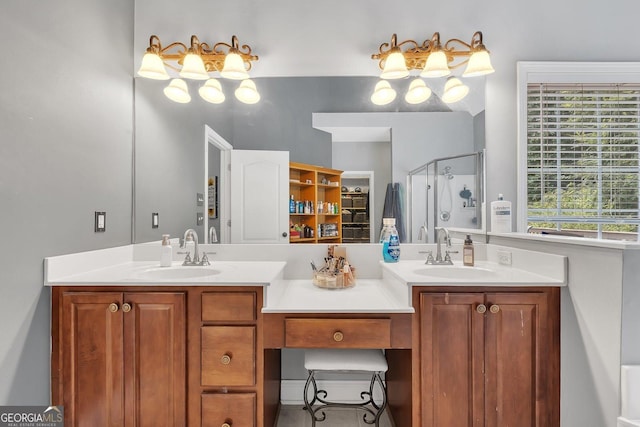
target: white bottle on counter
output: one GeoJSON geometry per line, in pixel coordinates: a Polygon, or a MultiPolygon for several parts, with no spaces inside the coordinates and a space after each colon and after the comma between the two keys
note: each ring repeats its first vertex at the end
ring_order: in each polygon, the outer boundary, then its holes
{"type": "Polygon", "coordinates": [[[491,232],[498,233],[508,233],[512,231],[511,211],[512,212],[511,202],[503,200],[504,199],[503,194],[498,194],[498,200],[491,202],[491,232]]]}
{"type": "Polygon", "coordinates": [[[170,235],[165,233],[162,237],[161,257],[160,264],[161,267],[170,267],[172,263],[173,254],[172,253],[172,247],[169,239],[170,235]]]}

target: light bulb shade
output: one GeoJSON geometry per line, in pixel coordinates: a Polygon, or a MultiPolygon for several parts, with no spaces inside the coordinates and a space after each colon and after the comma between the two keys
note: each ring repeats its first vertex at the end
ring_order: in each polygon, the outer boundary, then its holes
{"type": "Polygon", "coordinates": [[[242,102],[248,104],[255,104],[260,100],[260,96],[253,81],[249,79],[246,79],[241,82],[240,86],[236,89],[235,94],[236,98],[242,102]]]}
{"type": "Polygon", "coordinates": [[[384,105],[388,104],[394,100],[396,96],[396,91],[390,86],[389,82],[383,80],[377,83],[375,87],[374,92],[371,96],[371,102],[376,105],[384,105]]]}
{"type": "Polygon", "coordinates": [[[429,78],[442,77],[451,74],[448,64],[447,56],[445,52],[441,50],[437,50],[429,54],[425,66],[420,75],[420,76],[429,78]]]}
{"type": "Polygon", "coordinates": [[[203,60],[199,55],[192,53],[188,53],[183,60],[182,68],[179,74],[181,77],[186,78],[197,80],[205,80],[209,79],[209,75],[206,71],[203,60]]]}
{"type": "Polygon", "coordinates": [[[442,101],[446,103],[453,103],[457,102],[461,100],[467,95],[469,91],[469,87],[463,84],[458,78],[454,77],[450,77],[445,84],[443,96],[442,97],[442,101]]]}
{"type": "Polygon", "coordinates": [[[465,77],[471,77],[484,75],[489,74],[495,72],[495,71],[491,64],[490,57],[488,51],[484,50],[478,50],[472,54],[469,60],[466,68],[462,75],[465,77]]]}
{"type": "Polygon", "coordinates": [[[429,99],[432,93],[431,88],[427,87],[424,81],[420,78],[415,78],[411,83],[408,91],[405,96],[405,101],[410,104],[418,104],[424,102],[429,99]]]}
{"type": "Polygon", "coordinates": [[[170,77],[166,71],[164,64],[160,56],[155,53],[147,52],[143,57],[142,62],[137,74],[143,77],[158,80],[168,80],[170,77]]]}
{"type": "Polygon", "coordinates": [[[215,79],[210,79],[201,87],[200,87],[198,91],[200,96],[206,101],[215,104],[219,104],[225,101],[225,97],[221,85],[219,81],[215,79]]]}
{"type": "Polygon", "coordinates": [[[240,55],[233,52],[231,52],[226,55],[223,68],[220,74],[222,77],[235,80],[241,80],[248,79],[249,75],[245,67],[244,61],[240,55]]]}
{"type": "Polygon", "coordinates": [[[188,92],[187,84],[184,80],[176,78],[172,80],[168,86],[164,90],[164,94],[171,100],[178,103],[186,103],[190,102],[191,98],[188,92]]]}
{"type": "Polygon", "coordinates": [[[404,56],[401,51],[395,51],[388,55],[385,61],[385,65],[380,77],[384,79],[397,79],[407,77],[409,74],[404,56]]]}

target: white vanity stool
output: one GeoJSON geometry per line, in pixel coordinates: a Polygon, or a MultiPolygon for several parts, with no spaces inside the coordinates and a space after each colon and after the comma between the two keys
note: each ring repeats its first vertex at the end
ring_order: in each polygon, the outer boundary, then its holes
{"type": "Polygon", "coordinates": [[[305,408],[311,416],[313,427],[318,422],[324,421],[326,417],[323,409],[330,407],[355,408],[365,411],[363,418],[365,423],[379,426],[379,420],[387,405],[387,399],[386,388],[380,374],[388,370],[388,365],[382,350],[374,349],[314,349],[305,351],[304,365],[309,373],[304,389],[304,398],[305,408]],[[315,377],[316,372],[367,372],[371,374],[369,390],[359,393],[363,403],[346,403],[334,402],[326,400],[327,394],[326,390],[318,390],[315,377]],[[374,388],[377,383],[382,393],[382,403],[378,404],[373,400],[374,388]],[[310,385],[313,391],[313,398],[309,402],[308,393],[310,385]],[[367,419],[368,415],[374,416],[372,420],[367,419]],[[315,403],[320,404],[314,408],[315,403]],[[316,415],[320,412],[321,416],[316,415]]]}

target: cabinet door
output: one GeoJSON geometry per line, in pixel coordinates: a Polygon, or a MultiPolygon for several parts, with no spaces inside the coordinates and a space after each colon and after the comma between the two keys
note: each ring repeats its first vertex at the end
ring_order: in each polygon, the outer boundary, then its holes
{"type": "Polygon", "coordinates": [[[62,356],[63,403],[65,407],[65,425],[80,427],[110,426],[117,427],[124,425],[123,410],[123,337],[122,294],[105,292],[69,292],[62,295],[62,314],[61,330],[63,351],[62,356]]]}
{"type": "Polygon", "coordinates": [[[422,417],[422,427],[479,427],[484,425],[483,364],[484,332],[484,316],[478,308],[484,303],[484,294],[421,293],[420,300],[421,381],[422,417]]]}
{"type": "Polygon", "coordinates": [[[173,427],[186,425],[186,340],[185,293],[125,293],[123,306],[124,328],[125,403],[126,410],[125,426],[173,427]]]}
{"type": "Polygon", "coordinates": [[[546,361],[549,357],[550,347],[549,343],[548,306],[545,293],[524,293],[486,294],[487,313],[486,324],[486,384],[486,425],[498,427],[514,426],[523,427],[546,427],[551,425],[548,404],[550,398],[547,386],[549,375],[546,361]]]}

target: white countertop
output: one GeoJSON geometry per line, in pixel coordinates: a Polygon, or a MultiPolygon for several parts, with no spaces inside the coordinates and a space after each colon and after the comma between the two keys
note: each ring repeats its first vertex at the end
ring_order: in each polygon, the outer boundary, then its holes
{"type": "Polygon", "coordinates": [[[105,285],[116,286],[120,285],[157,286],[182,285],[196,286],[235,285],[266,285],[282,277],[282,272],[286,263],[275,261],[213,261],[210,266],[204,267],[194,266],[182,267],[180,262],[174,262],[171,267],[160,267],[159,262],[141,261],[132,261],[65,275],[51,276],[45,272],[45,286],[52,286],[63,285],[67,286],[82,285],[90,285],[94,286],[105,285]]]}
{"type": "Polygon", "coordinates": [[[488,261],[476,261],[473,267],[464,267],[460,261],[454,261],[454,265],[426,265],[423,260],[410,260],[393,263],[382,263],[383,269],[383,278],[391,276],[409,286],[433,286],[437,285],[454,286],[566,286],[566,280],[563,268],[556,272],[545,270],[545,274],[488,261]]]}
{"type": "Polygon", "coordinates": [[[409,299],[397,296],[391,288],[393,284],[373,279],[364,279],[356,280],[356,285],[350,288],[340,289],[327,289],[316,287],[309,278],[308,280],[286,280],[274,284],[267,289],[267,294],[262,313],[276,313],[280,312],[295,313],[413,313],[415,309],[411,307],[409,299]]]}

